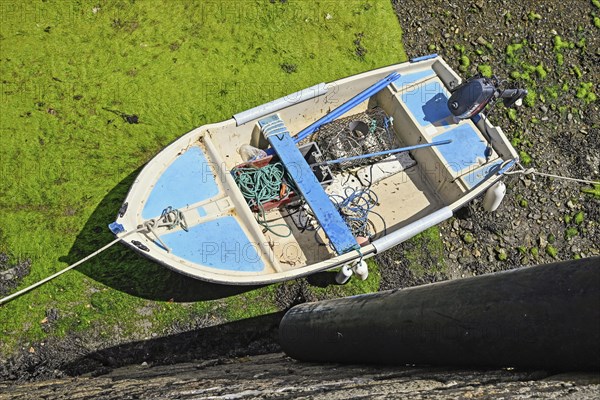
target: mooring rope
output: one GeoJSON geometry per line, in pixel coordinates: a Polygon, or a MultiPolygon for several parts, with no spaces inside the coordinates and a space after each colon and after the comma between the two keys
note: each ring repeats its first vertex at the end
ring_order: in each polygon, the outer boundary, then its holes
{"type": "Polygon", "coordinates": [[[153,234],[163,245],[167,251],[171,251],[163,242],[154,230],[154,228],[161,227],[166,227],[172,229],[177,226],[181,226],[187,232],[187,224],[182,212],[171,207],[167,207],[162,213],[158,223],[153,219],[147,221],[142,225],[135,229],[124,234],[82,259],[72,264],[50,276],[39,281],[6,297],[0,299],[0,305],[8,302],[52,280],[70,270],[78,266],[108,249],[120,241],[122,241],[125,237],[137,232],[146,231],[153,234]]]}
{"type": "Polygon", "coordinates": [[[600,185],[600,181],[595,181],[583,179],[568,177],[552,174],[540,172],[534,168],[530,168],[526,169],[517,161],[517,165],[520,169],[519,170],[511,171],[504,172],[505,175],[525,175],[523,176],[532,175],[538,175],[558,179],[593,185],[600,185]]]}
{"type": "Polygon", "coordinates": [[[61,270],[56,273],[10,295],[0,299],[0,305],[8,302],[50,281],[90,259],[103,252],[114,245],[120,241],[126,236],[135,232],[145,229],[145,226],[135,230],[127,233],[111,242],[98,250],[92,253],[86,257],[67,267],[61,270]]]}

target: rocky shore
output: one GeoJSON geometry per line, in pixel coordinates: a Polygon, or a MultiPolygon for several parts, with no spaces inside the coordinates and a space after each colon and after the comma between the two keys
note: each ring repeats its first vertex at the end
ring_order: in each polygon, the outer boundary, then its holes
{"type": "MultiPolygon", "coordinates": [[[[436,52],[464,77],[493,74],[506,81],[506,87],[526,87],[530,93],[523,106],[513,111],[498,105],[487,115],[494,124],[501,126],[519,153],[524,167],[546,173],[600,182],[600,103],[597,97],[600,92],[600,29],[594,24],[600,13],[598,2],[584,0],[509,1],[430,1],[409,0],[392,2],[403,30],[403,41],[409,58],[436,52]]],[[[476,275],[518,267],[600,255],[600,193],[590,185],[535,175],[513,175],[506,180],[508,194],[497,212],[487,213],[482,210],[480,199],[458,213],[455,219],[440,225],[445,268],[439,268],[439,260],[424,251],[422,275],[406,271],[410,263],[402,254],[414,250],[414,243],[406,243],[379,257],[383,278],[382,289],[476,275]]]]}

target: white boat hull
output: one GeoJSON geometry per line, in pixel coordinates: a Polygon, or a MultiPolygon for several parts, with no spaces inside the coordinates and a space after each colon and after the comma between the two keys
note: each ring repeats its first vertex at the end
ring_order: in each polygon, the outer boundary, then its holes
{"type": "Polygon", "coordinates": [[[450,89],[461,80],[438,56],[424,61],[399,64],[316,86],[237,115],[230,120],[197,128],[181,137],[164,149],[144,167],[129,192],[112,230],[131,248],[175,271],[202,280],[226,284],[253,285],[287,280],[342,266],[386,250],[451,217],[453,212],[482,194],[503,177],[497,171],[518,156],[500,129],[491,125],[486,118],[456,122],[443,109],[450,89]],[[293,235],[283,238],[264,231],[236,185],[230,171],[243,161],[236,150],[244,144],[265,147],[257,122],[266,115],[277,113],[292,133],[296,133],[393,71],[400,72],[401,78],[344,115],[353,115],[378,105],[393,118],[393,129],[403,145],[429,143],[443,139],[453,140],[452,145],[428,148],[410,153],[417,165],[384,177],[370,188],[380,197],[376,210],[385,222],[372,221],[376,234],[358,250],[339,254],[318,243],[329,240],[323,232],[303,232],[280,210],[273,210],[267,215],[288,225],[293,235]],[[171,216],[179,215],[185,224],[160,223],[163,210],[177,210],[171,216]],[[492,157],[482,157],[487,143],[481,132],[485,125],[493,145],[492,157]]]}

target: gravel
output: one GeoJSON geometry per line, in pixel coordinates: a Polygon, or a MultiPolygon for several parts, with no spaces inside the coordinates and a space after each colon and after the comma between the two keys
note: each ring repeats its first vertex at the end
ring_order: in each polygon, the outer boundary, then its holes
{"type": "MultiPolygon", "coordinates": [[[[495,75],[508,80],[507,84],[514,87],[526,87],[538,95],[534,105],[517,108],[514,120],[510,119],[506,110],[499,105],[488,115],[494,124],[501,126],[508,138],[515,141],[517,150],[526,152],[532,159],[530,166],[541,172],[595,181],[600,181],[600,116],[598,100],[588,102],[577,97],[583,84],[591,83],[596,93],[600,92],[600,33],[593,23],[593,15],[600,15],[600,9],[585,0],[505,1],[486,2],[482,1],[405,0],[392,2],[403,30],[404,45],[409,58],[437,52],[464,78],[478,74],[478,66],[489,66],[495,75]],[[529,80],[515,77],[514,71],[523,72],[525,64],[532,66],[542,65],[545,73],[531,73],[529,80]],[[555,50],[556,36],[573,44],[573,48],[555,50]],[[523,44],[515,59],[508,56],[513,44],[523,44]],[[562,54],[564,64],[558,65],[557,54],[562,54]],[[464,55],[469,59],[468,67],[461,59],[464,55]]],[[[424,273],[412,273],[404,253],[417,250],[413,243],[406,243],[379,257],[383,277],[382,288],[404,287],[422,283],[471,276],[519,267],[600,254],[600,200],[580,190],[591,186],[533,175],[506,178],[507,194],[501,207],[491,214],[483,211],[480,199],[459,212],[454,219],[439,225],[444,245],[444,269],[439,260],[424,251],[421,261],[424,273]],[[579,214],[584,220],[576,221],[579,214]]]]}

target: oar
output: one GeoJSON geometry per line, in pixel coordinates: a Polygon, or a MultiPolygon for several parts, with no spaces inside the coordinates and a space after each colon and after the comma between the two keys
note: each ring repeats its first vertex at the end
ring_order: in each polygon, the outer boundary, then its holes
{"type": "Polygon", "coordinates": [[[363,159],[376,157],[384,155],[389,155],[397,153],[430,147],[448,144],[453,140],[449,139],[436,142],[411,146],[400,148],[393,149],[372,153],[365,154],[356,156],[325,161],[317,163],[311,164],[311,166],[328,165],[341,163],[351,161],[363,159]]]}
{"type": "MultiPolygon", "coordinates": [[[[321,126],[332,121],[350,110],[362,102],[375,94],[387,86],[393,81],[399,78],[401,76],[396,72],[392,72],[392,73],[357,95],[330,112],[301,131],[294,137],[294,142],[297,143],[305,138],[317,130],[321,126]]],[[[274,150],[270,148],[265,150],[268,156],[274,154],[274,150]]]]}
{"type": "Polygon", "coordinates": [[[393,72],[367,89],[355,96],[306,128],[301,131],[294,137],[294,141],[297,143],[305,138],[314,132],[322,125],[330,122],[337,118],[389,85],[389,83],[400,77],[400,74],[393,72]]]}

